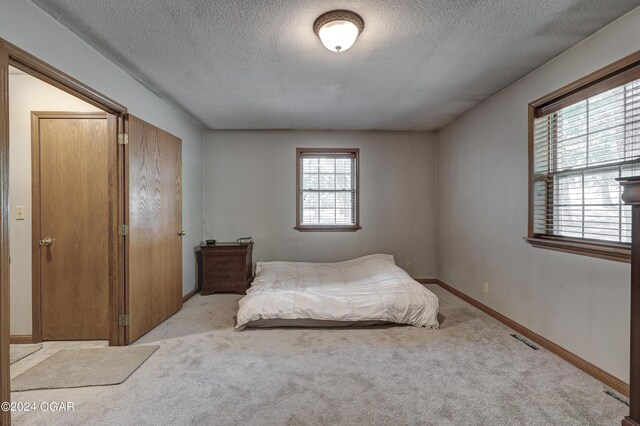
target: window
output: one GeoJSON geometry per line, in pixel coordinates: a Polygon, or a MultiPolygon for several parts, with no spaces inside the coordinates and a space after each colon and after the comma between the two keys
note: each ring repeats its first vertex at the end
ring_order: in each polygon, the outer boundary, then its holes
{"type": "Polygon", "coordinates": [[[530,205],[529,242],[536,246],[629,262],[631,237],[631,207],[620,200],[622,190],[616,179],[640,173],[640,66],[629,66],[629,57],[623,61],[628,66],[617,69],[615,64],[561,90],[560,97],[551,95],[541,102],[535,102],[530,107],[530,205]]]}
{"type": "Polygon", "coordinates": [[[359,175],[358,171],[359,149],[321,149],[297,148],[297,220],[296,229],[300,231],[355,231],[359,229],[359,175]]]}

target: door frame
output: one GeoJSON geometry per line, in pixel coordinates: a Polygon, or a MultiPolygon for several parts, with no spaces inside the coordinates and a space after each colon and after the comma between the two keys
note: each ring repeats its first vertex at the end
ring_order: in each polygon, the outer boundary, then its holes
{"type": "MultiPolygon", "coordinates": [[[[33,76],[89,103],[106,112],[116,116],[117,124],[117,133],[113,135],[114,144],[118,144],[118,134],[123,132],[123,117],[127,112],[127,108],[88,86],[5,40],[0,37],[0,261],[0,402],[10,402],[10,377],[9,354],[10,327],[9,276],[9,127],[9,65],[13,66],[33,76]]],[[[126,259],[124,237],[118,236],[115,254],[109,259],[114,266],[111,270],[109,296],[109,320],[110,324],[109,345],[124,345],[124,326],[119,325],[119,316],[124,314],[125,300],[126,259]]],[[[124,149],[118,145],[117,154],[117,199],[118,223],[126,223],[124,214],[126,205],[124,181],[124,149]]],[[[0,425],[10,425],[10,411],[0,411],[0,425]]]]}
{"type": "MultiPolygon", "coordinates": [[[[42,237],[41,226],[40,201],[41,194],[40,181],[40,142],[39,119],[102,119],[107,120],[107,132],[111,134],[117,134],[117,121],[114,115],[103,112],[31,111],[31,120],[32,200],[32,332],[32,343],[42,343],[42,277],[41,248],[37,240],[42,237]]],[[[109,257],[112,258],[117,255],[118,237],[117,233],[118,209],[117,177],[118,173],[117,160],[117,150],[110,149],[107,154],[108,168],[108,184],[109,226],[108,245],[109,257]]],[[[110,262],[109,277],[117,276],[117,262],[110,262]]]]}

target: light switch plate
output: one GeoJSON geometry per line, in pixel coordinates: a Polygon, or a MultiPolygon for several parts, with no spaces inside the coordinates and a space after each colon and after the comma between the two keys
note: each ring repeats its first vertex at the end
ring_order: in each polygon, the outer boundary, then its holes
{"type": "Polygon", "coordinates": [[[25,207],[23,206],[16,206],[16,220],[25,220],[25,207]]]}

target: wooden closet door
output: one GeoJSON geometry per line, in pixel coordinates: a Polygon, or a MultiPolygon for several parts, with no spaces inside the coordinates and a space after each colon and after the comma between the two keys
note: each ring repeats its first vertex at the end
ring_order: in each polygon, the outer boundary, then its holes
{"type": "Polygon", "coordinates": [[[109,152],[110,146],[107,113],[34,113],[32,115],[32,127],[34,158],[34,257],[38,256],[34,265],[34,284],[40,292],[39,303],[42,340],[102,340],[109,338],[109,245],[110,231],[109,152]]]}
{"type": "Polygon", "coordinates": [[[126,296],[129,319],[127,331],[127,344],[133,342],[182,308],[182,237],[181,139],[174,136],[132,115],[127,115],[125,124],[128,136],[128,186],[129,190],[128,277],[126,296]]]}

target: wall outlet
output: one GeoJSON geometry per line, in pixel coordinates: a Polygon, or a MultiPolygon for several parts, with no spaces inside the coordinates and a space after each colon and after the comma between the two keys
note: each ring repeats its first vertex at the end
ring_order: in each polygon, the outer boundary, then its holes
{"type": "Polygon", "coordinates": [[[16,220],[25,220],[25,207],[23,206],[16,206],[16,220]]]}
{"type": "Polygon", "coordinates": [[[484,282],[484,289],[483,287],[484,294],[488,294],[490,293],[489,284],[488,282],[484,282]]]}
{"type": "Polygon", "coordinates": [[[411,271],[412,269],[412,262],[406,262],[406,271],[411,271]]]}

